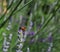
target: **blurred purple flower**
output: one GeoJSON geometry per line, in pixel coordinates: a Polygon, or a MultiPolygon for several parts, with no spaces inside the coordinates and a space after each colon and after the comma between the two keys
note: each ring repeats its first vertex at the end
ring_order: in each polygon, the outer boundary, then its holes
{"type": "Polygon", "coordinates": [[[54,43],[50,43],[50,47],[49,45],[47,52],[51,52],[51,51],[53,44],[54,43]]]}
{"type": "Polygon", "coordinates": [[[54,37],[50,36],[46,39],[50,42],[54,41],[53,40],[53,38],[54,37]]]}
{"type": "Polygon", "coordinates": [[[32,31],[30,32],[28,32],[28,36],[32,36],[36,33],[32,31]]]}
{"type": "Polygon", "coordinates": [[[25,32],[23,32],[23,35],[25,35],[25,32]]]}
{"type": "Polygon", "coordinates": [[[33,26],[33,22],[31,20],[30,24],[31,28],[33,26]]]}

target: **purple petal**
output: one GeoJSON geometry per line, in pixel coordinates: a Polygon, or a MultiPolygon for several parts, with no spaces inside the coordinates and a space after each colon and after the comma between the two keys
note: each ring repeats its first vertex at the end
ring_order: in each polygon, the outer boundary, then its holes
{"type": "Polygon", "coordinates": [[[51,35],[49,38],[48,36],[48,41],[51,42],[52,42],[53,39],[51,35]]]}
{"type": "Polygon", "coordinates": [[[30,36],[32,36],[36,33],[34,32],[29,32],[28,35],[30,36]]]}

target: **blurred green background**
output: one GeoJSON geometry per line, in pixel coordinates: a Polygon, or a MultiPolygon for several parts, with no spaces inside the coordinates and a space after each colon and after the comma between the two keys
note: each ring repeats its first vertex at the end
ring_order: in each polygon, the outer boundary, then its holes
{"type": "MultiPolygon", "coordinates": [[[[18,31],[20,26],[25,26],[26,28],[27,33],[29,31],[36,33],[32,36],[29,36],[33,34],[31,34],[26,37],[25,43],[24,41],[23,44],[23,48],[21,49],[23,52],[27,52],[31,51],[29,52],[60,52],[60,0],[0,0],[0,52],[4,52],[3,49],[4,39],[6,36],[6,40],[11,43],[9,45],[8,51],[5,52],[16,52],[17,46],[16,47],[17,43],[16,42],[18,38],[17,34],[18,36],[18,31]],[[11,42],[8,37],[11,35],[9,34],[12,34],[12,37],[11,42]],[[32,21],[33,25],[30,30],[30,24],[32,21]],[[26,51],[28,50],[27,47],[28,49],[29,47],[29,51],[26,51]],[[33,42],[32,40],[33,38],[33,42]],[[50,51],[49,50],[50,48],[50,51]]],[[[20,43],[19,41],[18,43],[20,43]]]]}

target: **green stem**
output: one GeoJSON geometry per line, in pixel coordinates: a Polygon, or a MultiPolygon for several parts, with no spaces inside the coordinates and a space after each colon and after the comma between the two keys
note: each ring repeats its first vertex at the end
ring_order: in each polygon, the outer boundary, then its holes
{"type": "Polygon", "coordinates": [[[10,14],[8,18],[1,24],[0,25],[0,30],[10,18],[18,7],[22,1],[23,0],[20,0],[17,4],[13,10],[10,14]]]}
{"type": "Polygon", "coordinates": [[[32,0],[27,3],[25,5],[15,12],[14,12],[13,16],[14,15],[20,11],[26,6],[32,2],[32,0]]]}
{"type": "Polygon", "coordinates": [[[11,7],[13,4],[13,0],[10,5],[7,7],[7,11],[0,17],[0,20],[5,16],[7,12],[11,7]]]}

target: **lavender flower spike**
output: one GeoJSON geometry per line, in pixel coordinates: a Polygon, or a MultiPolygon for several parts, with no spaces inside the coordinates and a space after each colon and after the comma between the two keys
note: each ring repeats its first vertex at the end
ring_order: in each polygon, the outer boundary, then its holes
{"type": "Polygon", "coordinates": [[[32,32],[27,33],[29,34],[27,35],[32,36],[36,33],[32,31],[32,32]]]}
{"type": "Polygon", "coordinates": [[[52,42],[53,39],[52,36],[49,36],[48,39],[49,42],[52,42]]]}

